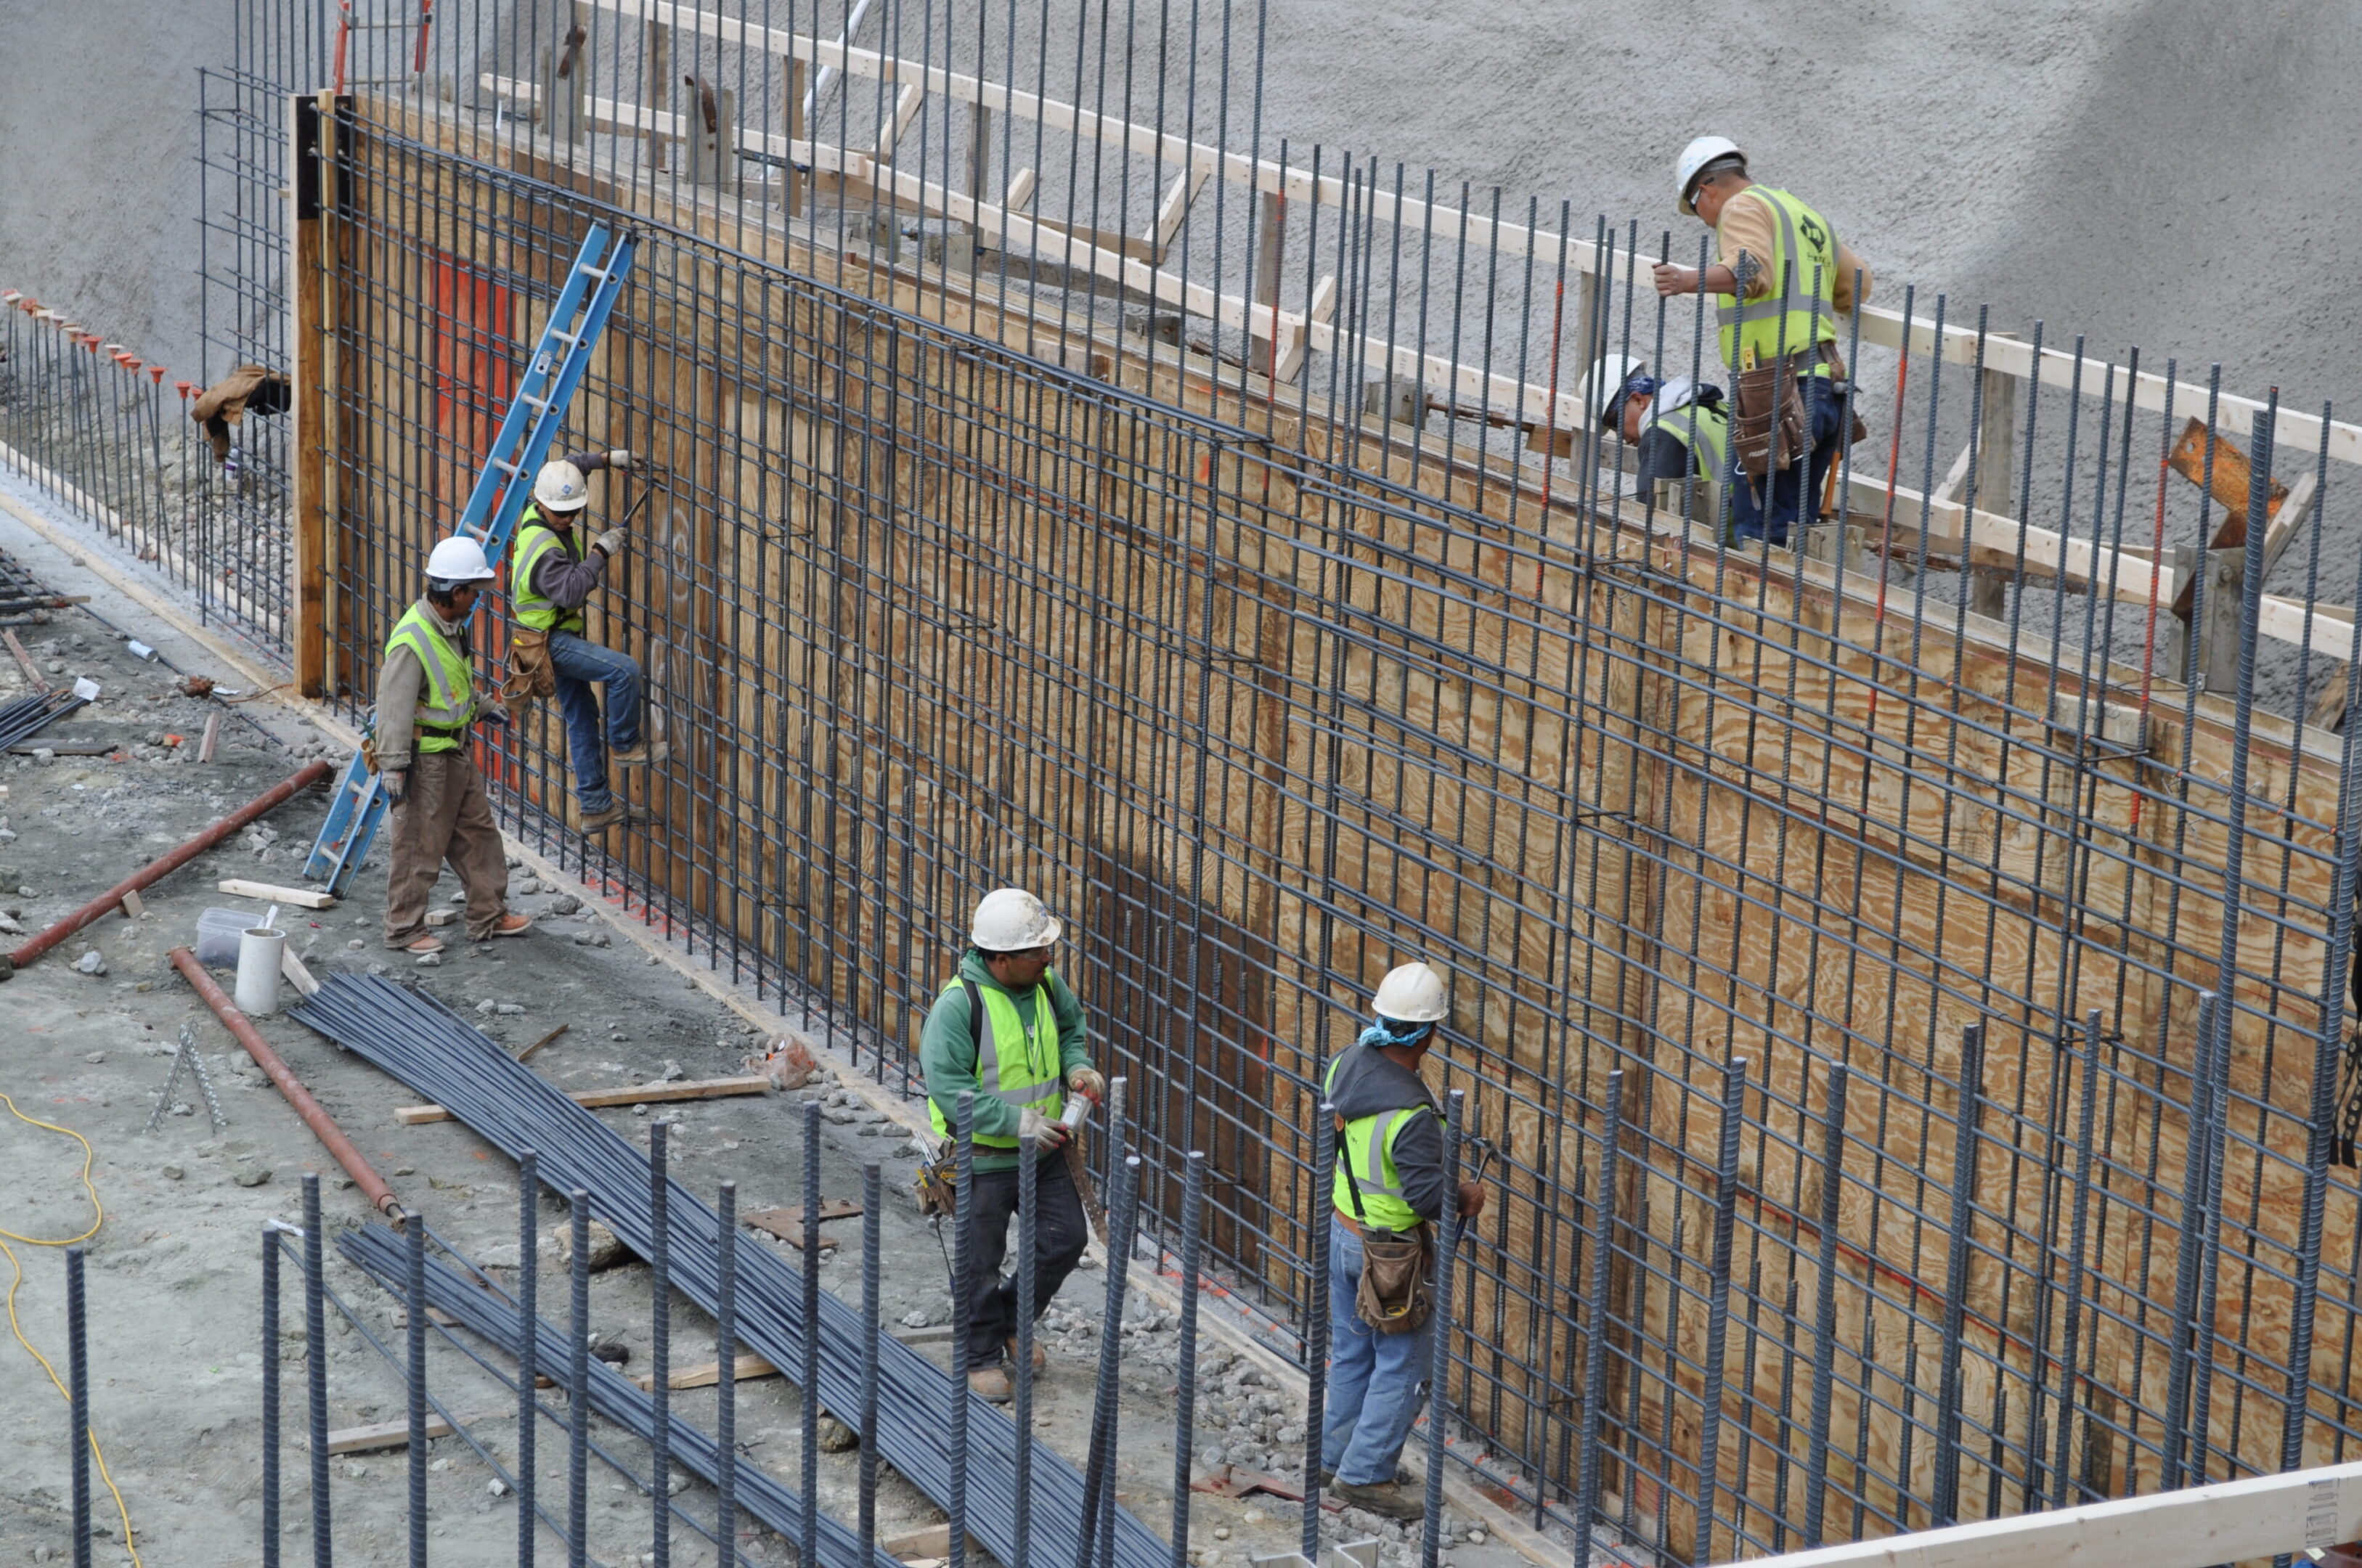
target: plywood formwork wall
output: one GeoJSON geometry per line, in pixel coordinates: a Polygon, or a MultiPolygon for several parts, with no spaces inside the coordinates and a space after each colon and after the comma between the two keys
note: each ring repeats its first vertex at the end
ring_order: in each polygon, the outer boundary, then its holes
{"type": "MultiPolygon", "coordinates": [[[[975,895],[1002,882],[1037,888],[1076,930],[1066,957],[1156,1159],[1203,1147],[1215,1172],[1215,1245],[1236,1288],[1275,1312],[1302,1304],[1326,1180],[1308,1171],[1320,1066],[1344,1046],[1384,969],[1425,955],[1453,973],[1457,1010],[1440,1073],[1504,1156],[1496,1202],[1469,1249],[1456,1396],[1487,1442],[1546,1483],[1562,1483],[1581,1385],[1582,1312],[1607,1073],[1625,1070],[1629,1132],[1607,1412],[1626,1523],[1683,1551],[1696,1534],[1711,1221],[1726,1064],[1750,1063],[1718,1468],[1719,1550],[1748,1548],[1797,1528],[1800,1388],[1812,1375],[1824,1166],[1816,1132],[1832,1063],[1853,1074],[1837,1209],[1831,1530],[1864,1533],[1929,1522],[1944,1311],[1958,1309],[1962,1515],[2014,1510],[2050,1488],[2062,1407],[2072,1487],[2106,1493],[2156,1486],[2189,1132],[2194,990],[2217,979],[2233,729],[2220,704],[2137,706],[2118,671],[2068,668],[1980,620],[1899,612],[1812,564],[1731,555],[1595,497],[1543,507],[1533,477],[1275,404],[909,281],[763,237],[753,255],[700,242],[701,213],[534,167],[501,171],[462,129],[415,117],[361,136],[348,309],[363,419],[337,528],[351,634],[338,667],[366,695],[373,654],[467,469],[436,400],[438,266],[491,281],[517,302],[507,354],[523,352],[596,196],[657,219],[568,436],[646,456],[669,473],[596,604],[591,635],[641,658],[677,759],[638,791],[663,824],[618,851],[611,871],[653,911],[853,1019],[889,1060],[911,1049],[975,895]],[[1970,1253],[1962,1280],[1947,1279],[1962,1028],[1986,1030],[1970,1253]],[[2076,1132],[2087,1099],[2094,1132],[2084,1184],[2076,1132]]],[[[2205,1402],[2215,1465],[2277,1466],[2329,929],[2342,770],[2319,736],[2263,725],[2251,735],[2215,1306],[2221,1356],[2205,1402]]],[[[2322,1304],[2306,1458],[2333,1458],[2347,1425],[2346,1299],[2322,1304]]],[[[540,709],[495,754],[513,801],[564,815],[563,737],[540,709]]],[[[2352,1255],[2352,1187],[2332,1187],[2322,1257],[2352,1255]]]]}

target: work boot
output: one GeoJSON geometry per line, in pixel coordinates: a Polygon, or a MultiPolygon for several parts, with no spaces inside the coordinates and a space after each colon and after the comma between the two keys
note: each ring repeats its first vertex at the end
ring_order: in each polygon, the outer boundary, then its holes
{"type": "Polygon", "coordinates": [[[994,1403],[1008,1403],[1013,1398],[1014,1387],[1006,1367],[999,1363],[973,1369],[968,1374],[969,1389],[974,1394],[994,1403]]]}
{"type": "Polygon", "coordinates": [[[1339,1483],[1330,1488],[1330,1496],[1345,1507],[1357,1507],[1383,1518],[1402,1522],[1413,1522],[1424,1518],[1425,1507],[1423,1496],[1403,1481],[1394,1481],[1372,1485],[1359,1485],[1339,1483]]]}
{"type": "Polygon", "coordinates": [[[513,913],[503,916],[489,933],[489,937],[513,937],[522,935],[532,927],[533,922],[530,917],[513,913]]]}
{"type": "Polygon", "coordinates": [[[432,934],[425,934],[404,946],[402,950],[415,956],[424,956],[442,953],[446,945],[440,938],[432,934]]]}
{"type": "Polygon", "coordinates": [[[652,743],[644,740],[638,746],[615,750],[611,755],[613,762],[623,767],[641,767],[662,763],[669,758],[671,751],[668,742],[659,741],[652,743]]]}
{"type": "Polygon", "coordinates": [[[599,833],[617,824],[643,824],[652,820],[647,809],[635,804],[620,801],[603,811],[585,814],[580,820],[580,831],[586,834],[599,833]]]}
{"type": "MultiPolygon", "coordinates": [[[[1037,1335],[1032,1353],[1032,1367],[1037,1375],[1045,1369],[1047,1358],[1045,1346],[1037,1335]]],[[[1009,1364],[1013,1366],[1018,1357],[1019,1341],[1013,1336],[1007,1342],[1005,1353],[1009,1364]]]]}

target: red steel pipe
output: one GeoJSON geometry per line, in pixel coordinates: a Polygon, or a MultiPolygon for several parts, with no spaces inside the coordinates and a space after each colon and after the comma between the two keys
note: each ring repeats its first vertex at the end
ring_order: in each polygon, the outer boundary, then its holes
{"type": "Polygon", "coordinates": [[[398,1222],[407,1218],[404,1209],[355,1144],[315,1099],[187,947],[171,949],[169,958],[275,1085],[293,1109],[378,1209],[398,1222]]]}
{"type": "Polygon", "coordinates": [[[302,790],[326,779],[332,771],[327,762],[316,760],[187,842],[156,860],[69,916],[37,933],[0,961],[0,980],[4,980],[88,924],[121,905],[125,897],[148,887],[280,806],[302,790]]]}

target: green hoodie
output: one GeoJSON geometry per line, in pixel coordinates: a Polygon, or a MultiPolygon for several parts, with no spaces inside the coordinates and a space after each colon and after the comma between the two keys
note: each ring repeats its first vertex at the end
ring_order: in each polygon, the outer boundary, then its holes
{"type": "MultiPolygon", "coordinates": [[[[930,1098],[941,1110],[947,1124],[956,1126],[957,1097],[962,1091],[981,1089],[976,1048],[971,1044],[969,1001],[965,988],[955,987],[941,992],[926,1016],[921,1041],[921,1063],[930,1098]]],[[[1058,1032],[1062,1081],[1076,1068],[1090,1066],[1086,1022],[1078,999],[1053,967],[1037,988],[1009,992],[993,979],[980,954],[971,947],[962,957],[958,977],[1011,996],[1021,1024],[1032,1028],[1035,990],[1048,991],[1058,1032]]],[[[979,1093],[974,1102],[974,1131],[979,1134],[1017,1137],[1021,1117],[1020,1109],[979,1093]]],[[[974,1167],[978,1173],[1016,1169],[1019,1161],[1015,1150],[989,1149],[980,1143],[974,1150],[974,1167]]]]}

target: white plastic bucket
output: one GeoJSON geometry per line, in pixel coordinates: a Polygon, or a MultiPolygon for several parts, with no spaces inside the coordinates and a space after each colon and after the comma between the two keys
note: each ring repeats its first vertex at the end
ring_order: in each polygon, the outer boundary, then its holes
{"type": "Polygon", "coordinates": [[[234,999],[241,1011],[250,1016],[267,1016],[277,1012],[285,931],[265,927],[246,928],[240,934],[234,999]]]}

